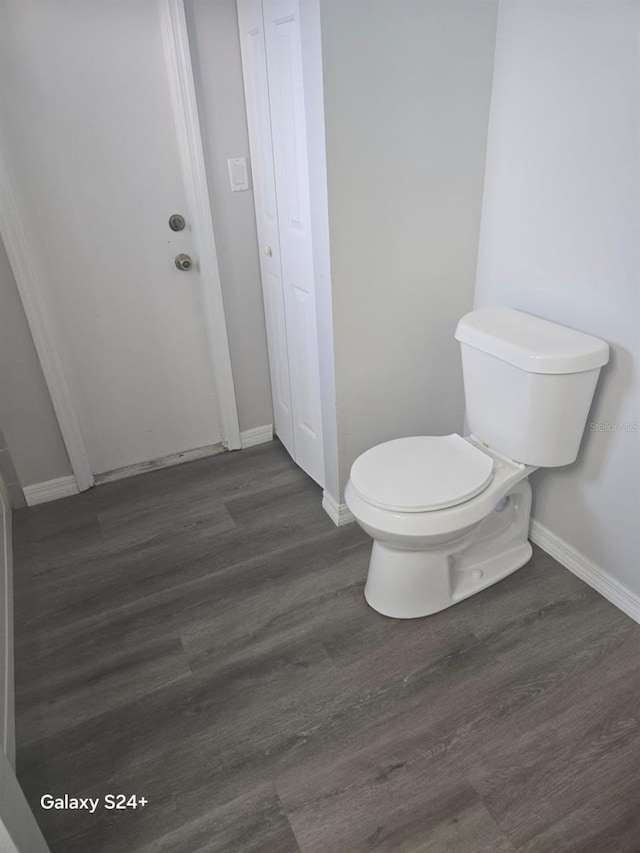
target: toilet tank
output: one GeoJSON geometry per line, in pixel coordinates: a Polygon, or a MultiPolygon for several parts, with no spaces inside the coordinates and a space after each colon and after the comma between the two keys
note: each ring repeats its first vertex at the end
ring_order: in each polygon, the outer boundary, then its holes
{"type": "Polygon", "coordinates": [[[521,463],[541,467],[555,467],[569,464],[576,459],[600,370],[610,357],[608,344],[594,337],[514,309],[494,306],[481,308],[466,315],[459,321],[455,335],[461,346],[467,421],[470,433],[500,454],[521,463]]]}

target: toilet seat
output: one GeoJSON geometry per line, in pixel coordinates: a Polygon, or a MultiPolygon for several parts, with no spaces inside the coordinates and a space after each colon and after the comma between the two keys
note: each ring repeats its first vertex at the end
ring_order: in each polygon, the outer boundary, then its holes
{"type": "Polygon", "coordinates": [[[381,509],[406,513],[428,512],[456,506],[476,496],[486,489],[493,477],[493,459],[456,433],[448,436],[421,436],[398,439],[379,444],[362,454],[352,466],[350,480],[354,490],[366,503],[381,509]]]}

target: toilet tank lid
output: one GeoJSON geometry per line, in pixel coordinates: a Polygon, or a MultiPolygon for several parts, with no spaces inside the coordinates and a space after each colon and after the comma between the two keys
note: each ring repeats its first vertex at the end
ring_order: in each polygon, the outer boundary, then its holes
{"type": "Polygon", "coordinates": [[[502,306],[487,306],[470,312],[459,321],[455,335],[458,341],[476,349],[486,352],[527,372],[549,374],[566,374],[586,371],[605,365],[609,358],[609,347],[607,343],[595,337],[521,311],[502,306]]]}

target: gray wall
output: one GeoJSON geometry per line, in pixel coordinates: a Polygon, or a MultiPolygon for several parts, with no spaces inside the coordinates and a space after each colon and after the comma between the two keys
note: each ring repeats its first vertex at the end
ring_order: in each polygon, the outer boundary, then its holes
{"type": "Polygon", "coordinates": [[[464,403],[458,346],[453,336],[457,320],[473,306],[476,263],[498,3],[493,0],[367,0],[321,0],[321,16],[336,384],[340,501],[353,460],[367,448],[386,439],[419,433],[444,434],[462,430],[464,403]]]}
{"type": "Polygon", "coordinates": [[[249,149],[235,0],[187,0],[186,7],[194,72],[200,115],[219,265],[241,431],[273,423],[273,419],[255,218],[253,191],[231,193],[226,159],[249,155],[249,149]]]}
{"type": "MultiPolygon", "coordinates": [[[[2,456],[2,451],[9,449],[20,482],[25,485],[69,475],[71,468],[22,305],[4,245],[0,239],[0,428],[4,434],[4,440],[0,440],[0,459],[8,465],[10,460],[2,456]]],[[[10,470],[3,468],[4,477],[13,502],[19,498],[10,470]]]]}
{"type": "Polygon", "coordinates": [[[639,292],[640,178],[639,50],[640,6],[637,2],[567,0],[500,4],[477,283],[477,304],[500,302],[585,331],[611,342],[611,363],[603,370],[589,422],[605,426],[592,432],[588,425],[578,461],[564,469],[537,472],[532,478],[534,489],[534,517],[554,534],[635,591],[639,593],[640,439],[638,406],[639,292]]]}

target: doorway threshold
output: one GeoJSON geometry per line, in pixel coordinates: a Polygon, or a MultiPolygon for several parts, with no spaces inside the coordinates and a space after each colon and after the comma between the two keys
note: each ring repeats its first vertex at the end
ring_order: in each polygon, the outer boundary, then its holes
{"type": "Polygon", "coordinates": [[[95,475],[95,485],[100,485],[118,480],[127,478],[159,469],[169,467],[226,452],[222,444],[219,443],[172,454],[144,462],[138,463],[95,475]]]}

